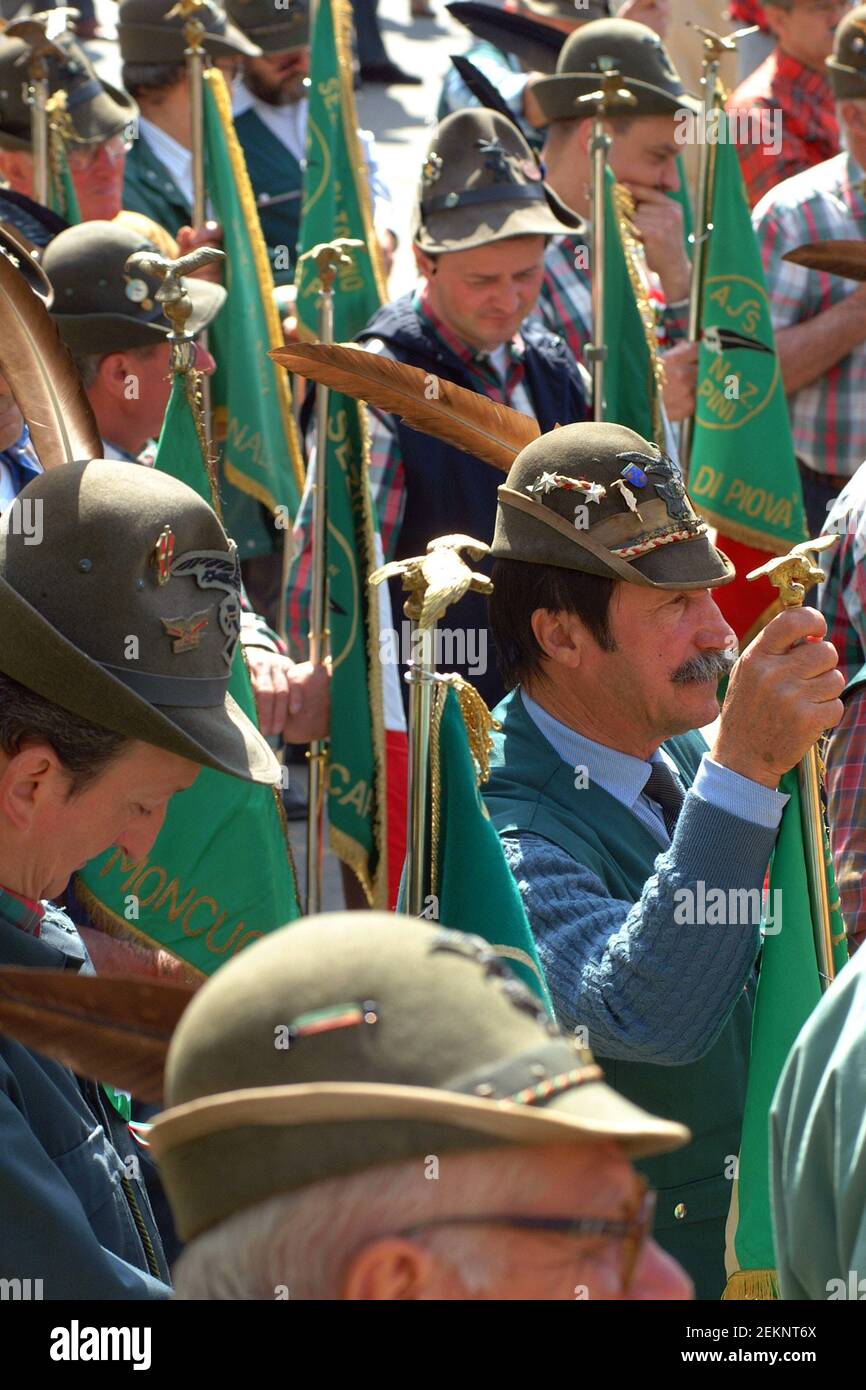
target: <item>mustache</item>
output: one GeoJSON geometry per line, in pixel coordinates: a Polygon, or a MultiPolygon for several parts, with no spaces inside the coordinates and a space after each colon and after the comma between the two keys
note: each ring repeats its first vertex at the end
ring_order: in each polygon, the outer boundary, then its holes
{"type": "Polygon", "coordinates": [[[684,662],[673,674],[671,678],[674,684],[702,683],[717,682],[730,673],[736,660],[735,656],[723,650],[714,652],[703,653],[684,662]]]}

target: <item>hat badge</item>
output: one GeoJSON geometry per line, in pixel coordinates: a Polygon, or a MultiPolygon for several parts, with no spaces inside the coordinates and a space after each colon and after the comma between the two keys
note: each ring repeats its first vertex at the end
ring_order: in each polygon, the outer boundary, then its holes
{"type": "Polygon", "coordinates": [[[130,301],[140,306],[143,310],[147,311],[153,307],[153,301],[150,297],[148,285],[144,280],[136,277],[126,277],[125,294],[130,301]]]}
{"type": "Polygon", "coordinates": [[[428,155],[426,160],[422,168],[422,184],[426,187],[432,186],[441,176],[443,169],[443,160],[435,151],[431,151],[428,155]]]}
{"type": "Polygon", "coordinates": [[[161,619],[166,634],[172,639],[172,654],[178,654],[198,648],[205,629],[208,625],[210,615],[209,610],[203,610],[187,617],[181,616],[175,618],[161,619]]]}
{"type": "Polygon", "coordinates": [[[488,140],[478,139],[475,146],[484,156],[484,167],[492,172],[494,184],[517,182],[512,165],[513,156],[505,149],[499,140],[488,140]]]}
{"type": "Polygon", "coordinates": [[[156,582],[158,586],[163,586],[168,582],[175,548],[175,538],[169,525],[165,525],[153,548],[151,560],[156,570],[156,582]]]}

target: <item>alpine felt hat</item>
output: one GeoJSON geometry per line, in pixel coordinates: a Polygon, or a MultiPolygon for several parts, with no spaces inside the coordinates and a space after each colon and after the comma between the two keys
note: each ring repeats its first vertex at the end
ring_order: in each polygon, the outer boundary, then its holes
{"type": "MultiPolygon", "coordinates": [[[[71,140],[73,144],[100,144],[132,127],[138,115],[138,106],[131,96],[98,76],[89,59],[71,32],[58,35],[46,60],[50,98],[60,92],[65,93],[65,109],[71,124],[71,140]]],[[[30,108],[24,98],[29,47],[22,39],[2,34],[0,38],[0,149],[28,151],[32,148],[30,108]]]]}
{"type": "Polygon", "coordinates": [[[688,499],[678,465],[634,431],[618,424],[588,422],[561,427],[537,438],[519,453],[500,488],[491,556],[570,569],[647,586],[677,590],[713,588],[729,582],[736,576],[730,561],[709,542],[707,526],[688,499]]]}
{"type": "MultiPolygon", "coordinates": [[[[95,353],[105,354],[164,341],[171,328],[155,295],[161,283],[156,277],[138,272],[132,277],[124,269],[128,257],[139,250],[157,253],[156,245],[122,222],[90,220],[61,232],[44,251],[42,265],[55,291],[52,315],[61,337],[74,356],[95,353]]],[[[211,322],[225,302],[226,291],[223,286],[189,276],[184,282],[194,309],[186,327],[194,336],[211,322]]]]}
{"type": "Polygon", "coordinates": [[[0,519],[0,671],[45,699],[96,724],[248,781],[277,784],[281,770],[266,741],[227,691],[240,626],[240,570],[236,547],[227,537],[214,512],[194,490],[165,473],[129,463],[97,460],[58,466],[30,481],[0,519]],[[37,517],[42,532],[35,544],[33,526],[21,522],[37,517]]]}
{"type": "Polygon", "coordinates": [[[644,1112],[606,1085],[590,1054],[559,1033],[536,998],[483,939],[398,915],[354,912],[322,915],[278,930],[235,957],[203,986],[184,1012],[170,1046],[165,1075],[166,1111],[155,1119],[149,1137],[182,1239],[189,1240],[235,1212],[280,1193],[389,1162],[499,1146],[613,1141],[634,1156],[662,1153],[688,1142],[687,1129],[644,1112]]]}
{"type": "MultiPolygon", "coordinates": [[[[560,53],[555,74],[533,84],[532,91],[548,121],[580,118],[579,99],[596,91],[605,72],[614,69],[622,75],[620,85],[636,98],[636,104],[622,108],[622,113],[630,116],[673,115],[682,108],[698,114],[702,108],[700,102],[686,91],[667,51],[658,35],[647,26],[629,20],[607,19],[584,26],[568,37],[560,53]]],[[[593,113],[584,107],[587,117],[593,113]]]]}
{"type": "MultiPolygon", "coordinates": [[[[120,0],[117,24],[117,35],[122,63],[161,64],[183,63],[187,45],[183,30],[184,21],[178,13],[169,13],[175,8],[171,0],[120,0]]],[[[211,0],[210,5],[202,9],[197,16],[206,31],[202,40],[202,47],[213,59],[261,56],[261,49],[230,22],[218,0],[211,0]]]]}
{"type": "Polygon", "coordinates": [[[851,11],[839,24],[834,37],[833,53],[826,61],[833,94],[837,100],[861,100],[866,98],[866,5],[861,5],[851,11]]]}
{"type": "Polygon", "coordinates": [[[276,8],[273,0],[226,0],[226,10],[229,18],[240,31],[265,54],[281,53],[297,48],[309,46],[310,41],[310,15],[307,0],[291,0],[290,4],[276,8]]]}
{"type": "Polygon", "coordinates": [[[556,236],[583,226],[581,219],[566,206],[545,182],[539,164],[519,130],[502,114],[482,107],[450,113],[436,128],[423,167],[413,218],[413,241],[424,253],[435,254],[468,249],[523,235],[556,236]]]}

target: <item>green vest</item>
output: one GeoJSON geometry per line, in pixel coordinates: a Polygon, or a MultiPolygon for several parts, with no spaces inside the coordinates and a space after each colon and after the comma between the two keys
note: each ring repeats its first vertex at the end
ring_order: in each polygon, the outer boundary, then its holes
{"type": "Polygon", "coordinates": [[[138,212],[150,218],[176,238],[179,227],[191,224],[191,207],[167,169],[152,151],[145,138],[138,138],[126,155],[124,178],[124,208],[138,212]]]}
{"type": "Polygon", "coordinates": [[[293,283],[297,255],[303,188],[303,170],[297,159],[260,118],[254,107],[235,118],[235,129],[243,150],[248,172],[256,199],[260,222],[272,268],[275,286],[293,283]]]}
{"type": "MultiPolygon", "coordinates": [[[[640,1162],[638,1166],[659,1195],[655,1231],[660,1244],[684,1266],[695,1283],[696,1298],[719,1299],[726,1283],[724,1265],[725,1227],[732,1191],[730,1159],[738,1154],[749,1061],[752,1007],[745,990],[719,1038],[704,1058],[684,1066],[671,1066],[598,1058],[612,1087],[653,1114],[683,1122],[692,1130],[693,1141],[682,1150],[640,1162]]],[[[542,836],[597,875],[614,898],[636,903],[653,872],[660,845],[630,811],[598,785],[576,791],[573,770],[562,760],[529,717],[517,692],[511,693],[495,711],[503,730],[495,736],[490,778],[482,793],[499,836],[525,831],[542,836]]],[[[699,734],[692,733],[670,739],[664,746],[676,764],[686,785],[692,783],[706,745],[699,734]]]]}

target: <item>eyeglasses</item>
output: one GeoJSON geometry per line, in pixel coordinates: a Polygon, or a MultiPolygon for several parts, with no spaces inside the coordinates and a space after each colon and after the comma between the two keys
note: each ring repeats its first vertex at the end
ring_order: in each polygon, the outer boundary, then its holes
{"type": "Polygon", "coordinates": [[[620,1287],[624,1296],[629,1293],[646,1243],[652,1233],[656,1204],[656,1193],[641,1180],[634,1200],[626,1204],[624,1218],[562,1218],[503,1214],[491,1216],[441,1218],[419,1223],[414,1226],[395,1233],[402,1236],[411,1236],[421,1231],[438,1227],[484,1225],[547,1234],[561,1235],[570,1238],[600,1237],[620,1243],[620,1287]]]}
{"type": "Polygon", "coordinates": [[[93,167],[103,153],[113,163],[117,162],[131,149],[132,137],[124,133],[119,133],[112,136],[106,141],[90,145],[74,144],[67,146],[67,161],[70,169],[79,172],[85,172],[93,167]]]}

